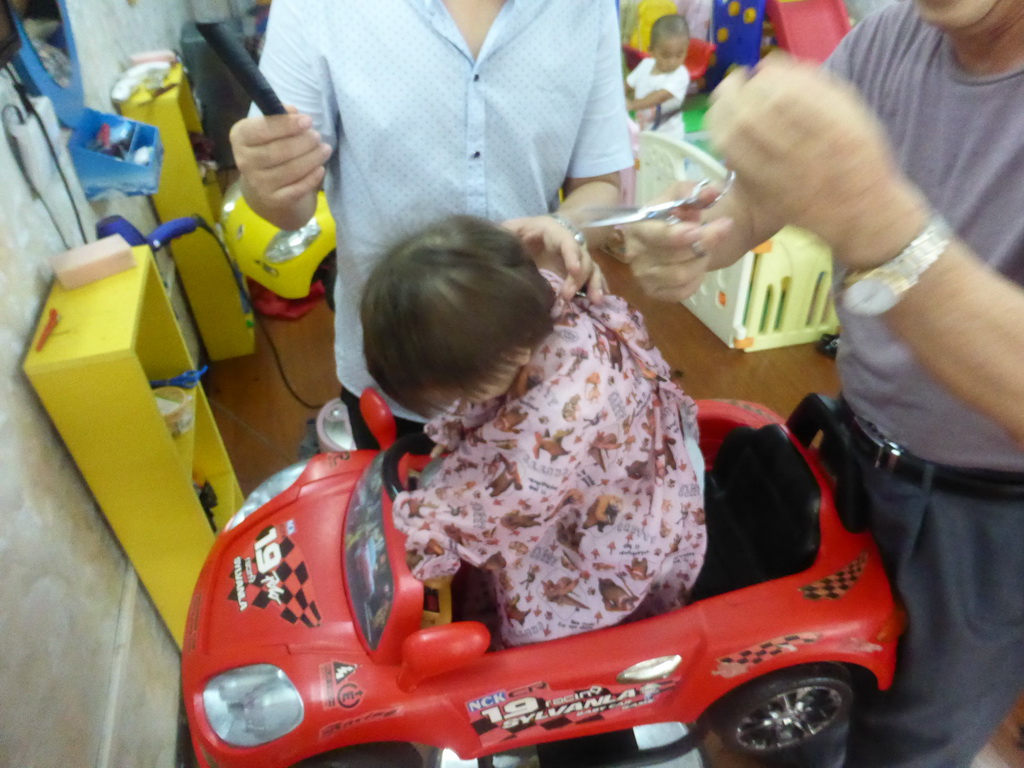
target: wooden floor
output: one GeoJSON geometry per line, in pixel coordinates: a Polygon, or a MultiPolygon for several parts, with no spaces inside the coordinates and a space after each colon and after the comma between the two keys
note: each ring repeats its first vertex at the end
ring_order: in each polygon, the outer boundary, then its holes
{"type": "MultiPolygon", "coordinates": [[[[333,315],[322,301],[313,311],[295,322],[262,318],[255,355],[214,363],[205,383],[213,411],[242,488],[246,495],[270,474],[295,462],[308,422],[318,410],[300,405],[286,389],[275,367],[267,336],[272,337],[293,388],[309,405],[319,405],[338,395],[333,359],[333,315]]],[[[694,398],[733,398],[758,402],[785,416],[807,392],[836,393],[839,387],[834,362],[807,345],[748,353],[728,348],[681,305],[650,301],[636,289],[625,267],[609,257],[599,257],[613,291],[627,298],[645,314],[653,340],[677,374],[680,385],[694,398]]],[[[995,757],[982,768],[1024,768],[1024,697],[1012,717],[1005,722],[988,750],[995,757]]],[[[707,747],[713,768],[760,768],[758,763],[723,753],[713,740],[707,747]]],[[[1019,665],[1020,658],[1007,661],[1019,665]]]]}

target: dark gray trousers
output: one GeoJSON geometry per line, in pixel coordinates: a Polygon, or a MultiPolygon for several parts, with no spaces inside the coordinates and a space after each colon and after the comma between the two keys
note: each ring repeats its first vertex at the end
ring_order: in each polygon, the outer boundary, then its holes
{"type": "Polygon", "coordinates": [[[872,502],[870,524],[897,593],[907,608],[910,624],[900,643],[894,684],[888,691],[863,694],[854,710],[844,757],[841,736],[791,759],[785,764],[823,768],[968,768],[1024,689],[1024,499],[994,501],[965,498],[933,489],[928,479],[918,487],[862,461],[865,484],[872,502]]]}

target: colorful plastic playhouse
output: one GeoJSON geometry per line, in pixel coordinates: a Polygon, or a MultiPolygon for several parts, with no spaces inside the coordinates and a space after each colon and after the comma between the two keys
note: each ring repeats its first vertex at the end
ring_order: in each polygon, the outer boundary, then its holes
{"type": "Polygon", "coordinates": [[[767,0],[766,11],[779,47],[797,58],[818,63],[824,62],[851,28],[850,16],[843,0],[767,0]]]}
{"type": "Polygon", "coordinates": [[[732,66],[754,66],[761,57],[764,41],[766,18],[771,24],[771,29],[779,48],[800,59],[819,63],[825,61],[851,27],[849,15],[843,0],[714,0],[712,27],[712,38],[717,46],[715,60],[709,70],[707,81],[710,87],[717,85],[732,66]]]}
{"type": "Polygon", "coordinates": [[[715,61],[708,71],[707,80],[708,86],[712,88],[719,83],[731,66],[753,66],[759,61],[761,54],[765,12],[765,0],[714,0],[712,23],[712,40],[716,46],[715,61]]]}
{"type": "Polygon", "coordinates": [[[637,24],[630,37],[629,45],[633,48],[646,53],[649,49],[651,27],[655,21],[663,16],[679,13],[675,0],[640,0],[637,6],[637,24]]]}

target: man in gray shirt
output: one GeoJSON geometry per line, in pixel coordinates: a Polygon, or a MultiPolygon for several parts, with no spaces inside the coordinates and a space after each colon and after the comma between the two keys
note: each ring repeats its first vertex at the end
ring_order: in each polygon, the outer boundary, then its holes
{"type": "Polygon", "coordinates": [[[727,265],[787,223],[810,229],[831,244],[836,262],[836,295],[843,331],[839,362],[851,432],[859,451],[870,501],[870,524],[909,618],[892,690],[862,702],[854,715],[846,757],[810,763],[851,768],[966,768],[1024,687],[1024,274],[1024,6],[1017,0],[915,0],[891,5],[857,25],[822,70],[786,61],[764,62],[755,73],[737,72],[719,87],[708,120],[712,138],[738,177],[732,193],[696,224],[642,224],[626,236],[636,275],[652,295],[682,300],[696,289],[706,271],[727,265]]]}

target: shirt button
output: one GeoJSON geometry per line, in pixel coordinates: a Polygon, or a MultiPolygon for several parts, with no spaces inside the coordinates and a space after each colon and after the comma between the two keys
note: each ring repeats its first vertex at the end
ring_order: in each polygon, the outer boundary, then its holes
{"type": "Polygon", "coordinates": [[[474,81],[478,81],[480,80],[480,76],[479,74],[475,74],[473,79],[474,81]]]}
{"type": "Polygon", "coordinates": [[[472,159],[476,159],[480,158],[481,154],[481,152],[480,151],[476,151],[471,155],[472,159]]]}

